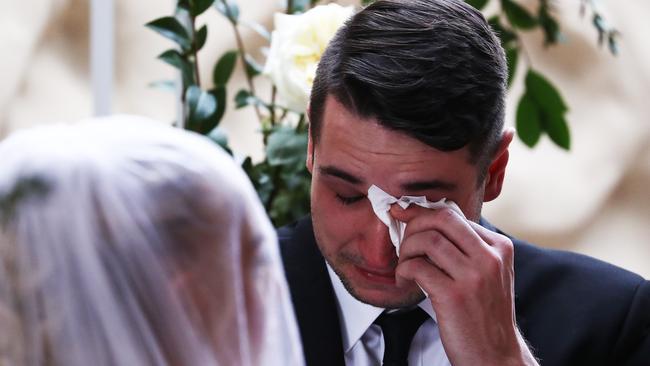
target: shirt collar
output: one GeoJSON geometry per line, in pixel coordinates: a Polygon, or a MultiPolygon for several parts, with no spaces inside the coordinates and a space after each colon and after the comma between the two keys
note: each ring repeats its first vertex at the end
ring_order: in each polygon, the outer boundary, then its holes
{"type": "MultiPolygon", "coordinates": [[[[342,341],[345,354],[355,345],[367,330],[385,309],[366,304],[358,300],[351,295],[344,286],[339,277],[327,262],[328,272],[335,294],[338,305],[339,316],[342,330],[342,341]]],[[[436,323],[437,318],[429,299],[426,298],[418,304],[436,323]]]]}

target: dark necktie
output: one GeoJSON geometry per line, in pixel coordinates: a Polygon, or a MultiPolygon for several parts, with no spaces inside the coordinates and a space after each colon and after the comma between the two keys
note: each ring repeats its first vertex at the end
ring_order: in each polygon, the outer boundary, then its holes
{"type": "Polygon", "coordinates": [[[411,343],[414,336],[418,329],[429,316],[428,314],[419,307],[417,307],[411,310],[403,312],[383,313],[377,318],[374,323],[380,326],[383,334],[385,347],[382,366],[408,366],[408,355],[411,343]]]}

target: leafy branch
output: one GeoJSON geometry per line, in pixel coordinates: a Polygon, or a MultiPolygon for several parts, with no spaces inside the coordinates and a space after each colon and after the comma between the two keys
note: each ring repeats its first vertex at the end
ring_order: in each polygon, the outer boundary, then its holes
{"type": "MultiPolygon", "coordinates": [[[[566,113],[569,109],[559,91],[549,80],[533,67],[531,59],[528,55],[521,37],[521,33],[537,29],[541,29],[544,35],[544,46],[550,46],[559,43],[563,38],[560,30],[560,26],[554,14],[555,10],[551,0],[539,0],[536,13],[531,12],[513,0],[493,0],[499,2],[500,8],[499,14],[489,18],[489,22],[500,38],[502,45],[505,50],[508,64],[508,88],[512,85],[515,74],[522,55],[527,65],[527,69],[524,84],[525,90],[517,105],[516,120],[517,135],[528,147],[534,147],[545,132],[556,145],[566,150],[570,149],[571,139],[569,128],[566,119],[566,113]]],[[[581,11],[584,16],[586,6],[591,6],[593,14],[593,23],[599,33],[599,43],[603,43],[604,39],[608,40],[611,53],[616,55],[616,44],[618,32],[607,25],[601,12],[596,9],[594,1],[590,0],[581,0],[581,11]]],[[[466,2],[480,10],[488,4],[489,0],[466,0],[466,2]]]]}
{"type": "Polygon", "coordinates": [[[197,31],[195,21],[197,16],[209,9],[212,4],[213,0],[179,0],[174,16],[162,17],[147,23],[146,26],[176,43],[177,47],[169,49],[160,54],[157,58],[181,71],[181,100],[183,108],[183,126],[189,130],[205,134],[213,130],[218,124],[225,111],[225,87],[222,91],[217,88],[205,91],[201,89],[200,84],[198,61],[198,52],[202,49],[206,42],[208,34],[207,26],[203,26],[197,31]]]}
{"type": "MultiPolygon", "coordinates": [[[[158,58],[180,72],[180,99],[182,106],[182,119],[179,124],[189,130],[204,134],[232,154],[227,137],[218,127],[226,110],[228,98],[227,85],[239,60],[243,66],[247,86],[230,97],[237,108],[253,107],[260,124],[265,151],[264,160],[256,163],[249,157],[238,157],[243,161],[242,166],[251,180],[272,221],[278,226],[291,222],[309,212],[310,176],[305,166],[308,130],[305,115],[278,104],[278,86],[272,82],[270,101],[263,100],[257,92],[254,79],[262,74],[262,68],[245,47],[240,30],[240,26],[248,26],[270,41],[270,34],[263,26],[243,19],[236,0],[178,0],[174,15],[162,17],[147,23],[147,27],[172,41],[176,46],[161,53],[158,58]],[[212,71],[212,87],[205,87],[200,80],[198,54],[208,39],[208,29],[206,25],[198,27],[197,18],[212,7],[231,23],[237,48],[226,52],[217,59],[212,71]]],[[[516,124],[519,138],[530,147],[535,146],[544,133],[561,148],[570,149],[571,137],[566,119],[567,105],[558,89],[535,67],[520,35],[540,28],[544,35],[544,45],[553,46],[563,39],[552,0],[538,0],[534,11],[522,6],[515,0],[464,0],[478,9],[483,9],[491,1],[500,7],[498,13],[487,20],[498,35],[505,51],[508,64],[508,87],[513,85],[518,67],[527,67],[523,82],[525,90],[517,105],[516,124]]],[[[581,0],[581,13],[584,17],[588,11],[597,30],[599,44],[607,43],[611,53],[616,55],[619,32],[610,26],[594,0],[581,0]]],[[[287,0],[286,14],[298,14],[306,12],[319,3],[329,3],[331,0],[287,0]]],[[[174,82],[164,81],[156,84],[168,88],[174,82]]],[[[363,6],[370,4],[374,0],[360,0],[363,6]]]]}
{"type": "MultiPolygon", "coordinates": [[[[179,70],[181,77],[181,100],[183,111],[181,125],[187,129],[206,135],[232,154],[227,137],[218,127],[226,110],[228,96],[227,85],[239,60],[244,68],[247,87],[238,91],[233,97],[236,108],[253,107],[261,127],[266,156],[263,161],[254,164],[250,157],[243,158],[242,166],[252,181],[273,222],[277,225],[282,225],[309,212],[310,177],[304,165],[306,155],[307,133],[304,114],[291,111],[275,104],[277,90],[273,85],[271,102],[267,103],[258,96],[254,79],[262,73],[262,68],[247,51],[240,30],[241,21],[239,5],[233,0],[178,0],[174,15],[156,19],[146,24],[149,28],[174,42],[176,46],[163,52],[157,58],[179,70]],[[205,25],[197,29],[196,18],[212,7],[223,15],[231,25],[238,49],[225,52],[215,63],[212,74],[212,88],[203,88],[199,77],[198,52],[205,44],[208,33],[205,25]],[[295,127],[290,126],[295,119],[299,121],[295,127]]],[[[315,1],[290,0],[285,11],[289,14],[304,12],[314,5],[315,1]]],[[[247,23],[262,35],[269,33],[260,24],[247,23]]],[[[159,83],[167,87],[169,82],[159,83]]]]}
{"type": "Polygon", "coordinates": [[[621,32],[609,25],[604,16],[603,13],[598,6],[596,0],[581,0],[580,15],[585,16],[588,8],[590,9],[592,17],[592,23],[596,29],[598,34],[598,43],[602,46],[605,42],[607,40],[608,47],[611,53],[615,55],[618,53],[618,47],[617,42],[621,32]]]}

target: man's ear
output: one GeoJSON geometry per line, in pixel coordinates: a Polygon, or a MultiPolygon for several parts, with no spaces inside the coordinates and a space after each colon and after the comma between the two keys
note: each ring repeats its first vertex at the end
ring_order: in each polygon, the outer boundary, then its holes
{"type": "Polygon", "coordinates": [[[513,139],[514,135],[514,129],[510,128],[507,128],[502,135],[500,143],[493,159],[489,165],[484,185],[484,197],[483,201],[486,202],[496,199],[500,194],[502,187],[506,168],[509,158],[509,146],[513,139]]]}
{"type": "Polygon", "coordinates": [[[311,130],[311,126],[310,125],[308,132],[308,138],[307,153],[306,164],[307,170],[311,173],[309,174],[313,174],[313,168],[314,152],[312,138],[311,130]]]}

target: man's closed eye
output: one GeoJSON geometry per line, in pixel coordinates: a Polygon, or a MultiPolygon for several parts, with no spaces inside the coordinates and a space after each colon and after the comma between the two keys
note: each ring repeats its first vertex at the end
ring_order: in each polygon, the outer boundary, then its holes
{"type": "Polygon", "coordinates": [[[363,195],[349,196],[345,196],[338,194],[336,194],[336,198],[344,205],[350,205],[360,201],[361,200],[367,196],[363,195]]]}

